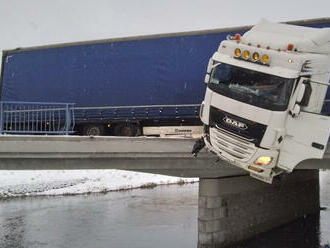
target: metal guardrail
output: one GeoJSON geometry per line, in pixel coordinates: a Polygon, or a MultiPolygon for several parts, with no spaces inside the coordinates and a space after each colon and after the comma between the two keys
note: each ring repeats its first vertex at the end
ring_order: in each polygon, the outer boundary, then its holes
{"type": "Polygon", "coordinates": [[[75,122],[74,115],[74,104],[70,103],[53,103],[31,102],[22,102],[0,101],[0,134],[65,134],[67,135],[73,132],[75,122]]]}

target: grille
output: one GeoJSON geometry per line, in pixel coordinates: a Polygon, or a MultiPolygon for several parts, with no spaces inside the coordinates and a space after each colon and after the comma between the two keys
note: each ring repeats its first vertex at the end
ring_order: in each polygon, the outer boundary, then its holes
{"type": "Polygon", "coordinates": [[[229,134],[233,134],[238,136],[244,139],[250,140],[252,142],[257,146],[259,146],[266,130],[267,126],[256,122],[239,117],[211,106],[210,113],[210,126],[217,127],[228,132],[229,134]],[[225,123],[227,118],[242,124],[245,128],[240,128],[236,126],[225,123]]]}
{"type": "Polygon", "coordinates": [[[254,143],[253,143],[247,139],[245,139],[236,135],[232,134],[227,131],[223,129],[213,127],[211,128],[210,129],[210,139],[212,146],[216,149],[221,153],[223,151],[227,153],[237,159],[243,161],[241,162],[248,161],[253,156],[256,151],[256,147],[255,147],[254,143]]]}

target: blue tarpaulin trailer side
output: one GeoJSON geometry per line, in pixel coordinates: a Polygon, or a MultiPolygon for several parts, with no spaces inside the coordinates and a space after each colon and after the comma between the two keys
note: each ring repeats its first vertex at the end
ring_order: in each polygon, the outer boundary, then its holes
{"type": "MultiPolygon", "coordinates": [[[[204,97],[205,87],[203,82],[208,61],[222,40],[228,35],[245,32],[249,27],[233,28],[163,35],[157,35],[87,42],[12,50],[3,52],[1,83],[1,101],[53,102],[71,102],[76,104],[75,113],[76,127],[92,126],[96,123],[100,124],[125,123],[132,122],[138,125],[196,125],[200,123],[198,118],[199,106],[204,97]]],[[[316,20],[298,21],[295,24],[318,27],[330,27],[330,19],[320,19],[316,20]]]]}

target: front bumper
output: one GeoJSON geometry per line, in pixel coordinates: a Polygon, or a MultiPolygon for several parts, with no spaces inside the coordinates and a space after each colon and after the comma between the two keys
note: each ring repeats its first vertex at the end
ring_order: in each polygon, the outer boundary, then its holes
{"type": "Polygon", "coordinates": [[[208,150],[217,154],[219,158],[231,164],[241,168],[249,172],[251,176],[268,183],[272,182],[273,177],[281,172],[276,167],[278,157],[279,153],[277,150],[265,149],[257,147],[251,142],[236,135],[232,134],[225,130],[213,127],[210,127],[209,132],[204,138],[205,144],[208,150]],[[267,165],[255,165],[254,163],[260,156],[267,156],[272,157],[272,161],[267,165]]]}

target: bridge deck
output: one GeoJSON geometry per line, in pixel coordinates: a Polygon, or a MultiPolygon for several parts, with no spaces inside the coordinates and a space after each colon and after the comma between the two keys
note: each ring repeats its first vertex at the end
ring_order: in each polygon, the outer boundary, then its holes
{"type": "MultiPolygon", "coordinates": [[[[171,175],[185,177],[222,177],[240,175],[246,174],[246,172],[223,162],[216,162],[216,157],[212,154],[202,150],[197,158],[192,157],[191,152],[195,139],[185,138],[180,138],[118,137],[93,137],[71,136],[31,136],[9,135],[7,136],[0,136],[0,170],[26,170],[30,169],[34,170],[53,169],[115,169],[141,171],[153,173],[171,175]]],[[[330,168],[330,146],[328,146],[324,160],[312,160],[299,166],[300,169],[330,168]]]]}
{"type": "Polygon", "coordinates": [[[156,138],[136,137],[132,138],[120,137],[93,137],[71,136],[13,136],[0,136],[0,170],[31,170],[56,169],[113,169],[130,170],[185,177],[222,177],[247,174],[245,172],[235,167],[224,164],[216,163],[216,157],[208,152],[202,151],[197,158],[192,157],[191,152],[195,139],[175,138],[156,138]]]}

